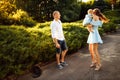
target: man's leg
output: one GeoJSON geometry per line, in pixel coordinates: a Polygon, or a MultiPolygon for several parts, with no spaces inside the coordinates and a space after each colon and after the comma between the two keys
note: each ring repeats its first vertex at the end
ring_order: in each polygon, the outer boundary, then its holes
{"type": "Polygon", "coordinates": [[[65,61],[65,57],[68,50],[64,50],[63,52],[62,50],[61,62],[64,62],[65,61]]]}
{"type": "Polygon", "coordinates": [[[62,69],[64,67],[60,64],[60,60],[61,50],[61,42],[59,41],[57,42],[60,44],[60,48],[56,48],[57,51],[56,56],[57,65],[58,69],[62,69]]]}
{"type": "Polygon", "coordinates": [[[58,53],[56,53],[56,59],[58,66],[60,63],[60,54],[58,53]]]}
{"type": "Polygon", "coordinates": [[[69,65],[65,62],[65,57],[68,50],[67,46],[65,41],[63,41],[61,48],[63,51],[62,50],[61,61],[61,65],[65,66],[69,65]]]}
{"type": "Polygon", "coordinates": [[[56,55],[57,65],[58,70],[59,69],[63,69],[63,67],[60,63],[60,54],[58,52],[56,55]]]}

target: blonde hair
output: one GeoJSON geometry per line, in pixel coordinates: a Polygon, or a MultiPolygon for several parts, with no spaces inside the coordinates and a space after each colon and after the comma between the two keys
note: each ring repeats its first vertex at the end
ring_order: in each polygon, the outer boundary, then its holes
{"type": "Polygon", "coordinates": [[[93,12],[93,10],[92,9],[88,9],[87,14],[88,12],[88,14],[93,12]]]}
{"type": "Polygon", "coordinates": [[[54,11],[53,14],[53,18],[56,13],[61,13],[58,11],[54,11]]]}

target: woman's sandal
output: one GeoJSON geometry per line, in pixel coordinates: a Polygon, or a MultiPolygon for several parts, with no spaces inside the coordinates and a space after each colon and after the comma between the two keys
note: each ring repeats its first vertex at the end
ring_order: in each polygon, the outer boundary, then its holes
{"type": "Polygon", "coordinates": [[[93,63],[89,66],[92,68],[93,66],[94,68],[96,63],[92,62],[93,63]]]}
{"type": "Polygon", "coordinates": [[[100,64],[96,66],[95,70],[98,71],[101,69],[101,64],[100,64]]]}

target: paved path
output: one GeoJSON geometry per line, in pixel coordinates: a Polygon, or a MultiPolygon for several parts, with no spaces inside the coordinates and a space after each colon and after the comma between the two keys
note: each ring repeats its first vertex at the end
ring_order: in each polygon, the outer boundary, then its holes
{"type": "Polygon", "coordinates": [[[66,60],[69,65],[69,66],[64,67],[64,69],[60,70],[56,69],[56,63],[54,62],[47,65],[43,67],[42,68],[43,72],[41,76],[37,78],[32,78],[31,74],[28,74],[20,77],[18,80],[120,80],[120,31],[119,29],[117,33],[116,33],[105,35],[103,38],[104,43],[103,45],[99,45],[99,50],[101,57],[102,66],[103,66],[101,70],[99,71],[94,71],[94,69],[93,68],[89,68],[90,62],[91,62],[91,58],[87,48],[80,49],[79,51],[71,55],[68,55],[66,59],[66,60]]]}

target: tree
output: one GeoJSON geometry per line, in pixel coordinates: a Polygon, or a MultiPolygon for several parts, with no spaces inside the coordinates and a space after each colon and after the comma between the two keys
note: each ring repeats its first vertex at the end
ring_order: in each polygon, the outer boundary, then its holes
{"type": "Polygon", "coordinates": [[[40,21],[50,20],[51,18],[51,14],[53,11],[54,9],[55,11],[55,6],[57,5],[56,2],[55,2],[52,0],[17,0],[16,3],[17,7],[24,10],[28,12],[30,16],[34,17],[35,20],[40,21]]]}
{"type": "Polygon", "coordinates": [[[11,2],[9,1],[11,0],[3,0],[1,1],[0,2],[0,23],[6,24],[9,18],[9,15],[13,13],[11,12],[14,12],[16,10],[16,6],[15,5],[11,3],[12,1],[12,0],[11,1],[11,2]]]}
{"type": "Polygon", "coordinates": [[[110,4],[112,10],[114,10],[117,5],[119,8],[120,4],[120,0],[104,0],[110,4]]]}
{"type": "Polygon", "coordinates": [[[111,9],[114,10],[114,5],[115,5],[117,0],[110,0],[111,4],[111,9]]]}
{"type": "Polygon", "coordinates": [[[16,3],[17,7],[21,9],[21,8],[29,13],[29,15],[34,17],[34,19],[40,22],[52,20],[52,12],[55,10],[59,10],[63,16],[62,17],[61,19],[64,21],[70,21],[77,20],[79,17],[80,10],[80,6],[77,4],[77,0],[16,0],[16,3]]]}

